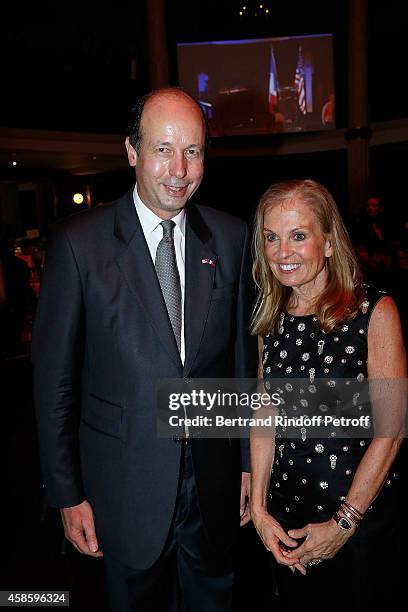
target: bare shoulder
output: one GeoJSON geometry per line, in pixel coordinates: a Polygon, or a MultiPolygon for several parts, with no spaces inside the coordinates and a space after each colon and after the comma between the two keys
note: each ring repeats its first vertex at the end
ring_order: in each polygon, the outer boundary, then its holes
{"type": "Polygon", "coordinates": [[[394,374],[395,375],[405,375],[401,373],[405,368],[406,359],[400,317],[398,309],[393,299],[389,296],[385,296],[378,301],[373,310],[370,318],[368,330],[368,357],[369,375],[373,375],[370,370],[375,370],[374,375],[377,376],[394,374]]]}
{"type": "Polygon", "coordinates": [[[386,334],[392,328],[396,326],[401,331],[400,315],[395,301],[389,296],[386,295],[380,299],[374,307],[370,317],[368,332],[369,336],[373,334],[386,334]]]}

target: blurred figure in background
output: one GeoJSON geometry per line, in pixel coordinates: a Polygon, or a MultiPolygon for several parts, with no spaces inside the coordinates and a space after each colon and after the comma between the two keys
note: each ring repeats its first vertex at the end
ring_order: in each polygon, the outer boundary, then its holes
{"type": "Polygon", "coordinates": [[[6,225],[0,225],[0,354],[5,355],[15,354],[21,347],[21,341],[26,317],[35,310],[35,296],[29,284],[30,272],[26,264],[14,255],[14,241],[11,230],[6,225]]]}
{"type": "Polygon", "coordinates": [[[375,254],[379,253],[391,255],[396,234],[396,230],[393,226],[390,219],[387,217],[383,201],[379,197],[373,196],[368,198],[365,212],[360,220],[352,232],[353,243],[365,244],[370,257],[375,254]]]}

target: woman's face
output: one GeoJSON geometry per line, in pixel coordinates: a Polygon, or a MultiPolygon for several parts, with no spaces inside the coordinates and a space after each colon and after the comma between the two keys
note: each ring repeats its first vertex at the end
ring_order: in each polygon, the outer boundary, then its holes
{"type": "Polygon", "coordinates": [[[315,298],[325,288],[327,280],[325,265],[326,258],[332,256],[332,250],[330,237],[323,234],[320,224],[312,208],[298,199],[275,205],[265,212],[264,225],[265,252],[272,272],[282,285],[298,289],[305,295],[315,298]]]}

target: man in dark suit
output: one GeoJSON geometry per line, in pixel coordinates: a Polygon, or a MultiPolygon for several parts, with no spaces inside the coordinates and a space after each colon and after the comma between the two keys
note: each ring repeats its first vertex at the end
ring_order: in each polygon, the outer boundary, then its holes
{"type": "Polygon", "coordinates": [[[158,381],[165,378],[219,378],[255,376],[256,348],[247,331],[252,299],[248,232],[244,223],[226,214],[188,202],[202,181],[207,132],[204,119],[197,102],[182,90],[171,88],[153,92],[139,102],[126,144],[129,162],[136,170],[136,187],[118,201],[75,215],[59,225],[54,232],[43,278],[33,341],[36,410],[45,487],[49,505],[61,508],[66,537],[80,552],[93,556],[104,556],[113,610],[177,610],[180,593],[184,609],[207,612],[229,610],[232,590],[231,548],[240,520],[239,510],[241,493],[241,525],[250,519],[245,504],[249,482],[247,457],[243,465],[239,439],[158,438],[156,431],[156,398],[158,381]]]}

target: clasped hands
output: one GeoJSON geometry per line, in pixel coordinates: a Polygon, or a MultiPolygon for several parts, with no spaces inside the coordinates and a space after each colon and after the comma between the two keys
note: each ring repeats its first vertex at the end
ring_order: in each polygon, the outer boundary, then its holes
{"type": "Polygon", "coordinates": [[[272,553],[279,564],[287,565],[292,572],[299,571],[303,576],[307,574],[306,566],[310,563],[315,564],[318,560],[322,561],[334,557],[338,551],[355,531],[354,527],[349,531],[344,531],[340,529],[334,520],[318,523],[310,523],[299,529],[293,529],[286,533],[278,521],[264,510],[258,510],[252,509],[251,514],[254,525],[266,549],[272,553]],[[305,539],[301,544],[296,540],[305,539]]]}

